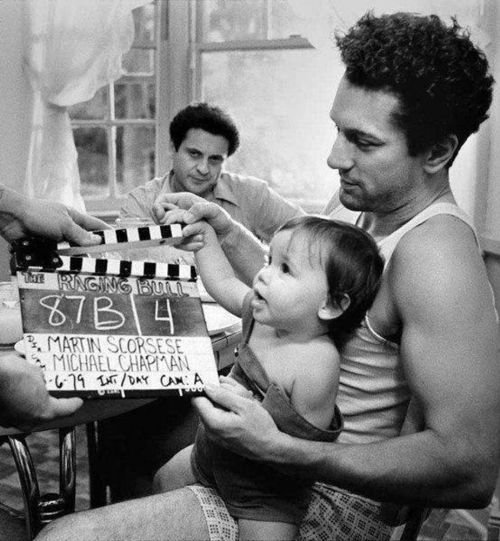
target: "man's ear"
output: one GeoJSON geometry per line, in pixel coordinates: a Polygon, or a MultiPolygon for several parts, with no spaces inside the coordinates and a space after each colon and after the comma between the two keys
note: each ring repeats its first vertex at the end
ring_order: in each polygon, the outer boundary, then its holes
{"type": "Polygon", "coordinates": [[[429,152],[425,161],[424,168],[427,173],[433,174],[444,168],[449,161],[453,157],[458,146],[458,140],[457,136],[453,134],[449,134],[442,138],[442,140],[433,145],[429,152]]]}
{"type": "Polygon", "coordinates": [[[321,320],[326,321],[330,320],[335,319],[341,316],[349,306],[351,302],[349,297],[347,294],[343,294],[341,298],[336,302],[332,302],[329,295],[328,295],[326,300],[321,305],[318,312],[318,316],[321,320]]]}

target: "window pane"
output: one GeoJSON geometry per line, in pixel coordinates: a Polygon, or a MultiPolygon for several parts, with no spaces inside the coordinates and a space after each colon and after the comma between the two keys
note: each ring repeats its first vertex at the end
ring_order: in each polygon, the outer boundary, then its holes
{"type": "Polygon", "coordinates": [[[109,194],[108,171],[108,151],[106,130],[102,128],[75,128],[73,132],[76,147],[78,154],[78,164],[81,182],[81,192],[83,197],[89,199],[98,199],[107,197],[109,194]]]}
{"type": "Polygon", "coordinates": [[[155,116],[155,91],[154,84],[150,83],[129,83],[125,84],[115,84],[115,118],[120,119],[128,118],[153,119],[155,116]]]}
{"type": "Polygon", "coordinates": [[[93,98],[86,102],[76,104],[68,108],[71,120],[98,119],[103,119],[107,117],[108,105],[108,91],[107,87],[103,87],[98,90],[93,98]]]}
{"type": "Polygon", "coordinates": [[[116,172],[118,193],[124,195],[134,188],[153,178],[154,174],[155,146],[155,127],[131,126],[121,126],[116,128],[116,146],[117,168],[116,172]]]}
{"type": "Polygon", "coordinates": [[[122,57],[122,68],[126,74],[132,74],[137,73],[150,75],[154,75],[154,64],[155,54],[154,50],[142,49],[131,49],[122,57]]]}
{"type": "Polygon", "coordinates": [[[334,139],[334,129],[329,117],[329,111],[334,98],[335,83],[340,75],[333,73],[336,63],[331,61],[331,51],[327,51],[331,62],[326,62],[323,56],[313,49],[301,50],[202,53],[202,98],[225,108],[234,118],[241,132],[241,148],[228,160],[228,168],[236,172],[256,175],[266,180],[283,195],[287,197],[317,199],[326,202],[336,188],[337,179],[326,164],[326,159],[334,139]]]}
{"type": "Polygon", "coordinates": [[[198,4],[202,10],[202,29],[203,41],[214,42],[219,42],[231,40],[260,39],[265,39],[265,30],[266,0],[207,0],[198,4]]]}
{"type": "Polygon", "coordinates": [[[134,20],[135,36],[135,40],[154,42],[155,40],[155,3],[152,2],[141,7],[137,8],[132,11],[134,20]]]}
{"type": "Polygon", "coordinates": [[[282,39],[294,35],[304,35],[304,22],[296,13],[287,0],[205,0],[201,5],[201,15],[202,41],[209,42],[218,42],[235,40],[258,39],[282,39]]]}

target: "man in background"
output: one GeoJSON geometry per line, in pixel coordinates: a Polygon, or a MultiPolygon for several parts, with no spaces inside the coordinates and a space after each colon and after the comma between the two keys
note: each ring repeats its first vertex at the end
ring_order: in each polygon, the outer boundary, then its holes
{"type": "Polygon", "coordinates": [[[232,118],[220,108],[206,103],[197,103],[188,106],[177,113],[170,124],[170,145],[172,160],[172,169],[162,177],[154,179],[130,192],[121,209],[119,217],[148,219],[156,223],[156,217],[153,211],[153,204],[158,197],[164,194],[179,192],[189,192],[215,203],[228,212],[231,217],[243,225],[261,240],[268,242],[277,227],[289,219],[302,213],[299,207],[285,200],[264,181],[255,177],[228,172],[223,169],[225,162],[239,148],[239,132],[232,118]]]}

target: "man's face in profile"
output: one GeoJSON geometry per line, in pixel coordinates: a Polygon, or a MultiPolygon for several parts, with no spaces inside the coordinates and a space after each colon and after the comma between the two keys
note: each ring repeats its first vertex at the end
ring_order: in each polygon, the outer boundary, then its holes
{"type": "Polygon", "coordinates": [[[337,129],[337,137],[327,161],[330,167],[339,171],[340,179],[340,199],[344,206],[352,210],[374,212],[392,212],[418,196],[425,178],[423,166],[425,159],[424,153],[413,157],[409,155],[406,136],[394,121],[394,112],[400,108],[399,98],[392,93],[384,90],[373,90],[354,85],[344,78],[341,82],[331,110],[331,117],[337,129]]]}

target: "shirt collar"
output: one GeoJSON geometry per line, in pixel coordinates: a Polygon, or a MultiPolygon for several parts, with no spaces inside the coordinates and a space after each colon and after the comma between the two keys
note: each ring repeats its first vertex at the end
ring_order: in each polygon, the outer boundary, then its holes
{"type": "MultiPolygon", "coordinates": [[[[240,207],[239,202],[234,192],[233,187],[231,176],[226,173],[223,170],[220,175],[216,185],[213,191],[214,197],[217,201],[226,201],[234,205],[240,207]]],[[[169,186],[172,191],[172,183],[173,171],[170,171],[169,176],[169,186]]]]}

